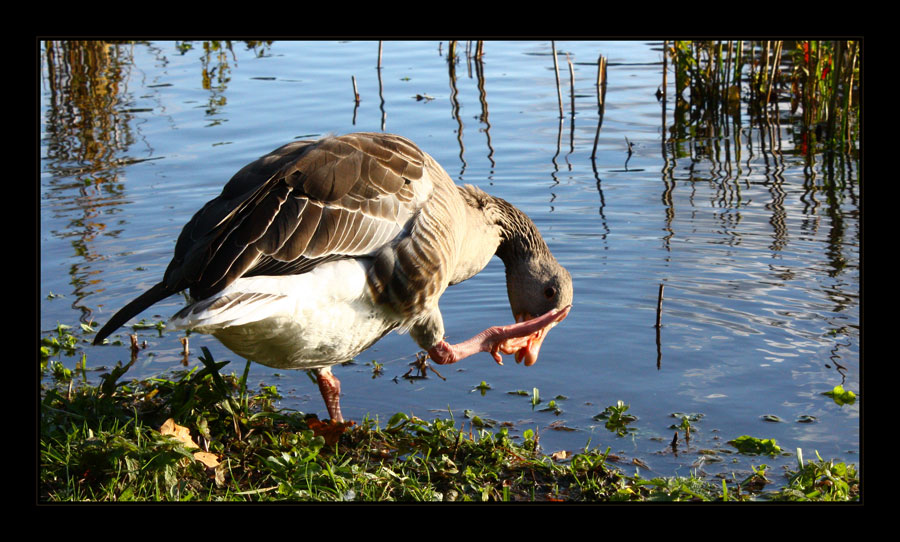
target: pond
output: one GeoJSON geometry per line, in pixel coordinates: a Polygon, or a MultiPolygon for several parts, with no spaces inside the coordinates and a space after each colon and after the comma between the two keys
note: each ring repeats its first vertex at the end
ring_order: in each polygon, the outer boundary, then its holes
{"type": "MultiPolygon", "coordinates": [[[[57,325],[103,324],[122,306],[161,279],[182,226],[240,167],[290,140],[359,131],[385,131],[407,136],[442,164],[456,183],[470,183],[511,202],[531,216],[574,281],[575,301],[569,317],[549,334],[536,365],[495,364],[486,353],[438,369],[444,378],[405,379],[418,348],[408,335],[390,334],[350,364],[334,369],[342,383],[344,416],[349,419],[376,418],[385,423],[398,410],[427,419],[451,416],[469,428],[474,418],[515,435],[534,430],[545,452],[609,447],[626,472],[644,476],[701,474],[742,478],[765,462],[775,485],[784,483],[780,470],[796,464],[795,452],[859,464],[861,445],[861,184],[855,152],[836,170],[807,160],[784,105],[777,122],[763,130],[740,111],[721,133],[674,129],[674,101],[656,98],[663,81],[663,41],[558,42],[560,94],[549,41],[485,42],[481,60],[474,58],[474,43],[459,42],[456,63],[447,63],[449,42],[385,41],[379,62],[379,42],[156,42],[82,46],[41,44],[40,134],[40,335],[55,335],[57,325]],[[771,457],[740,455],[727,442],[743,435],[775,439],[786,455],[771,457]],[[617,434],[599,415],[620,400],[636,418],[617,434]],[[597,103],[597,58],[608,59],[603,115],[597,103]],[[858,394],[854,403],[842,404],[823,394],[839,385],[858,394]],[[691,415],[691,439],[686,442],[679,415],[691,415]],[[655,326],[660,285],[664,286],[659,329],[655,326]],[[669,445],[677,431],[681,440],[675,450],[669,445]]],[[[511,323],[502,263],[496,257],[481,274],[448,290],[440,303],[450,341],[469,337],[490,325],[511,323]]],[[[251,365],[252,383],[278,386],[282,407],[328,416],[316,387],[305,374],[251,365]]],[[[142,379],[182,368],[181,332],[136,331],[147,345],[127,375],[142,379]]],[[[71,369],[85,352],[92,379],[129,356],[126,325],[112,336],[123,345],[94,347],[85,342],[59,360],[71,369]]],[[[190,335],[191,367],[204,345],[239,374],[246,363],[209,336],[190,335]]],[[[132,320],[164,321],[185,304],[174,295],[132,320]]]]}

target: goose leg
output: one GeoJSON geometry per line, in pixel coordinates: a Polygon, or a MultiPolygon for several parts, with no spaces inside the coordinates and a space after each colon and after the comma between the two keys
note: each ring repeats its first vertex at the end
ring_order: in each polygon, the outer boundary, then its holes
{"type": "Polygon", "coordinates": [[[340,382],[332,373],[330,367],[327,367],[317,370],[317,382],[332,422],[337,423],[342,423],[343,419],[340,407],[340,382]]]}
{"type": "Polygon", "coordinates": [[[526,365],[532,365],[536,360],[541,343],[549,330],[566,317],[571,306],[562,309],[550,311],[539,317],[507,326],[493,326],[465,341],[452,346],[443,340],[428,350],[430,358],[438,364],[451,364],[479,352],[489,352],[498,364],[503,365],[500,353],[509,354],[515,353],[517,362],[524,360],[526,365]]]}

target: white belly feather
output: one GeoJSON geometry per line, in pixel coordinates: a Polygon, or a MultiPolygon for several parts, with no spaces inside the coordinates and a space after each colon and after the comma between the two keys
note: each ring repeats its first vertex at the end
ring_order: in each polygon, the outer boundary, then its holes
{"type": "Polygon", "coordinates": [[[187,308],[169,320],[175,327],[213,335],[236,354],[271,367],[289,369],[312,369],[348,361],[396,327],[398,322],[373,303],[368,292],[365,267],[357,260],[341,260],[320,265],[310,272],[299,275],[242,277],[211,298],[191,306],[201,309],[195,313],[187,308]]]}

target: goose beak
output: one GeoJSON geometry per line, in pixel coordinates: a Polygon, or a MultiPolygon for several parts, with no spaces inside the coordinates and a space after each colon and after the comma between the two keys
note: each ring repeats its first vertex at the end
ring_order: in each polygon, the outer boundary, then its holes
{"type": "MultiPolygon", "coordinates": [[[[566,318],[571,307],[570,305],[539,317],[540,319],[551,318],[548,323],[536,331],[526,336],[508,339],[501,345],[500,349],[503,353],[510,354],[514,353],[516,362],[520,363],[524,361],[524,366],[531,366],[536,363],[542,343],[551,329],[566,318]]],[[[527,322],[534,319],[529,313],[515,314],[516,321],[520,323],[527,322]]]]}

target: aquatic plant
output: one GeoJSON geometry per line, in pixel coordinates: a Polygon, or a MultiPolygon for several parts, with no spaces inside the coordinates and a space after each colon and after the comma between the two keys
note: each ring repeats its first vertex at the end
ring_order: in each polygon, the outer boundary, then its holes
{"type": "Polygon", "coordinates": [[[804,152],[817,152],[821,147],[846,152],[853,150],[859,134],[860,77],[861,49],[859,40],[821,40],[771,41],[718,40],[714,41],[675,41],[666,45],[666,54],[671,57],[675,78],[675,93],[676,129],[684,130],[689,126],[706,129],[711,136],[723,128],[724,118],[737,116],[741,113],[740,104],[744,101],[752,121],[761,125],[777,122],[778,103],[790,101],[790,114],[794,116],[804,152]]]}

